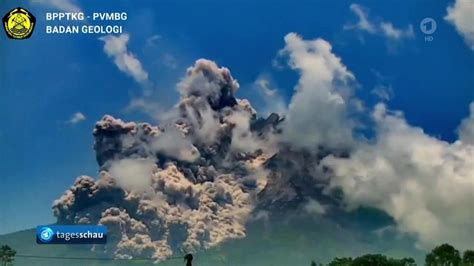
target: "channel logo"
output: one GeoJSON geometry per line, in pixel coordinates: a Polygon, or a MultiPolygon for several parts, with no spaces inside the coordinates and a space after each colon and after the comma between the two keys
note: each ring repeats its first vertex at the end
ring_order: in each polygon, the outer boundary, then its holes
{"type": "Polygon", "coordinates": [[[420,29],[425,35],[429,35],[433,34],[436,30],[437,28],[437,24],[435,20],[433,18],[427,17],[428,18],[424,18],[420,23],[420,29]]]}
{"type": "Polygon", "coordinates": [[[37,226],[36,231],[36,242],[39,244],[106,244],[107,240],[107,228],[102,225],[52,225],[50,226],[37,226]]]}
{"type": "Polygon", "coordinates": [[[48,227],[45,227],[41,228],[38,236],[39,240],[43,243],[47,243],[51,241],[53,238],[54,237],[54,233],[52,229],[48,227]]]}

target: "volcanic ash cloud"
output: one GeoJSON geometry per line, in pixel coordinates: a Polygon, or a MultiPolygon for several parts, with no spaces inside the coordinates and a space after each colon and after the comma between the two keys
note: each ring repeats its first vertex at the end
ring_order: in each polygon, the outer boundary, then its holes
{"type": "Polygon", "coordinates": [[[109,243],[104,247],[93,247],[119,258],[149,257],[162,261],[177,251],[193,252],[198,249],[212,247],[228,239],[245,237],[245,224],[254,208],[256,195],[265,186],[267,173],[262,166],[271,155],[273,143],[269,135],[273,129],[268,126],[259,127],[266,132],[253,132],[250,125],[256,121],[255,111],[246,100],[240,100],[233,97],[239,86],[227,68],[219,68],[214,62],[201,59],[192,67],[188,69],[187,76],[178,86],[181,97],[171,118],[158,127],[145,123],[126,122],[107,115],[97,122],[94,131],[96,156],[101,169],[98,180],[81,175],[66,193],[55,201],[52,209],[60,224],[105,224],[110,232],[109,243]]]}

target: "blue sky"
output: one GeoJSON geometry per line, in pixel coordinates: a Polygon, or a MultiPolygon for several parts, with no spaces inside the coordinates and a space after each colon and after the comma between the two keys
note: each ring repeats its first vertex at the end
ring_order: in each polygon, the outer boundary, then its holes
{"type": "MultiPolygon", "coordinates": [[[[296,32],[306,39],[323,38],[332,44],[333,51],[354,74],[358,82],[357,95],[370,107],[379,100],[371,91],[376,87],[391,87],[393,94],[387,105],[392,109],[403,110],[408,121],[413,125],[421,127],[431,135],[450,141],[456,140],[455,130],[461,119],[468,115],[468,104],[474,100],[474,53],[453,26],[444,19],[449,1],[303,1],[299,3],[292,1],[198,1],[146,1],[134,0],[117,3],[84,1],[75,3],[86,12],[128,12],[128,20],[122,24],[131,37],[127,48],[141,63],[154,87],[157,105],[170,107],[178,97],[175,85],[197,58],[207,58],[229,68],[242,87],[237,95],[255,102],[257,110],[263,108],[253,83],[263,75],[270,76],[284,99],[289,100],[298,77],[296,73],[287,68],[280,69],[273,64],[279,50],[284,47],[283,37],[290,32],[296,32]],[[365,8],[374,24],[385,21],[400,29],[407,29],[409,25],[413,25],[413,36],[392,41],[380,32],[372,33],[360,30],[344,30],[344,26],[357,23],[358,18],[349,8],[353,2],[365,8]],[[427,16],[436,20],[438,26],[432,42],[426,42],[419,28],[420,21],[427,16]]],[[[83,174],[95,176],[97,169],[93,147],[92,130],[95,122],[105,114],[111,114],[126,120],[136,119],[150,121],[149,117],[137,112],[125,111],[132,98],[142,93],[142,87],[129,76],[119,70],[105,53],[98,35],[48,35],[44,33],[45,12],[57,11],[56,7],[47,3],[5,0],[0,5],[2,15],[15,6],[25,7],[37,17],[38,25],[31,39],[23,41],[12,41],[0,33],[0,139],[1,159],[0,214],[0,234],[32,227],[38,224],[53,222],[50,206],[72,183],[77,176],[83,174]],[[85,120],[75,123],[68,122],[76,111],[85,114],[85,120]]]]}

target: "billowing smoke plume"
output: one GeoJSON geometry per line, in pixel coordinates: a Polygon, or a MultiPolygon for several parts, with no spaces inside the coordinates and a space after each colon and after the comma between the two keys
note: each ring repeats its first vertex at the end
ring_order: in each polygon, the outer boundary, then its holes
{"type": "Polygon", "coordinates": [[[349,118],[348,114],[350,102],[348,96],[350,92],[348,85],[354,81],[354,76],[342,63],[340,59],[331,52],[332,47],[327,41],[320,39],[308,41],[303,40],[298,35],[291,33],[285,37],[286,46],[279,54],[288,54],[290,67],[300,72],[300,79],[295,89],[295,93],[290,103],[284,124],[283,138],[296,147],[314,149],[320,146],[332,149],[341,149],[348,148],[352,143],[352,131],[354,124],[349,118]]]}
{"type": "Polygon", "coordinates": [[[471,115],[462,121],[458,129],[459,141],[449,143],[427,135],[422,129],[409,125],[400,112],[390,112],[384,104],[376,105],[371,115],[367,115],[374,125],[372,137],[359,136],[356,132],[365,107],[353,94],[355,77],[332,51],[331,45],[323,39],[305,40],[292,32],[285,37],[286,45],[279,55],[288,58],[289,67],[301,75],[284,117],[274,114],[260,119],[249,101],[235,98],[239,85],[227,68],[218,67],[213,61],[200,59],[187,71],[187,75],[178,85],[180,100],[158,127],[145,123],[125,122],[107,115],[97,122],[94,131],[96,156],[101,169],[98,180],[83,175],[54,204],[53,209],[59,223],[105,224],[112,233],[107,246],[96,249],[120,258],[147,257],[163,260],[180,250],[194,251],[215,246],[226,240],[245,237],[245,224],[264,214],[296,208],[310,215],[329,215],[334,211],[350,211],[359,207],[369,207],[381,209],[394,219],[398,231],[416,237],[421,247],[429,247],[446,241],[462,248],[474,247],[473,233],[474,221],[472,206],[474,198],[474,102],[471,106],[471,115]]]}
{"type": "MultiPolygon", "coordinates": [[[[285,37],[286,46],[282,53],[288,54],[290,67],[298,70],[301,75],[285,121],[283,123],[283,139],[292,146],[311,151],[307,156],[301,156],[301,152],[292,155],[293,172],[288,172],[288,167],[277,172],[288,175],[281,178],[288,184],[306,184],[297,186],[289,195],[304,197],[304,190],[312,192],[311,196],[318,195],[317,191],[308,189],[310,180],[301,176],[312,176],[313,186],[322,186],[321,193],[325,195],[333,195],[342,190],[343,195],[342,202],[334,202],[350,211],[359,207],[371,207],[381,209],[395,220],[398,231],[416,237],[421,248],[431,248],[437,244],[447,242],[455,244],[462,248],[474,247],[474,214],[472,210],[474,199],[474,148],[473,144],[474,120],[474,102],[470,107],[471,115],[462,121],[458,129],[459,139],[452,144],[427,135],[422,129],[409,125],[400,112],[390,112],[384,104],[376,105],[370,118],[375,125],[373,129],[375,136],[368,140],[364,137],[354,138],[354,131],[356,123],[350,114],[357,111],[357,99],[350,94],[350,82],[355,78],[332,52],[330,44],[320,39],[309,41],[302,40],[298,35],[290,34],[285,37]]],[[[269,185],[275,180],[268,180],[269,185]]]]}
{"type": "Polygon", "coordinates": [[[453,143],[448,143],[425,134],[422,129],[410,126],[400,114],[388,112],[383,104],[378,104],[372,114],[376,125],[376,138],[372,143],[361,142],[348,158],[326,157],[321,164],[334,170],[330,180],[331,187],[341,188],[344,194],[344,200],[348,207],[367,206],[378,208],[385,211],[396,220],[399,231],[416,236],[422,248],[432,248],[433,244],[448,242],[467,249],[473,247],[474,221],[473,203],[474,199],[474,146],[470,144],[471,136],[468,130],[474,126],[474,110],[471,110],[471,116],[462,123],[461,138],[453,143]]]}
{"type": "Polygon", "coordinates": [[[194,66],[188,69],[187,77],[178,85],[181,98],[172,117],[158,128],[145,123],[125,122],[107,115],[97,123],[94,131],[97,160],[101,168],[99,180],[84,176],[79,177],[71,188],[54,203],[53,209],[59,223],[103,224],[108,226],[111,236],[104,251],[120,258],[151,257],[157,260],[163,260],[179,250],[193,251],[214,246],[227,239],[244,237],[246,222],[255,205],[256,195],[265,187],[267,172],[263,168],[263,163],[272,155],[274,143],[271,137],[275,125],[256,118],[255,111],[248,101],[236,99],[234,94],[240,86],[226,68],[220,68],[212,61],[198,60],[194,66]],[[258,124],[258,130],[251,129],[258,124]]]}
{"type": "MultiPolygon", "coordinates": [[[[354,129],[357,124],[350,115],[357,110],[357,100],[350,93],[350,81],[355,78],[332,52],[330,44],[320,39],[309,41],[302,40],[298,35],[290,34],[285,37],[286,46],[282,53],[288,54],[290,67],[298,70],[301,75],[285,121],[283,123],[283,139],[293,147],[314,151],[304,157],[300,151],[292,155],[292,170],[283,159],[284,166],[277,172],[288,176],[280,178],[287,183],[286,190],[290,187],[295,187],[288,195],[304,197],[310,182],[305,176],[312,176],[313,186],[322,186],[322,195],[330,195],[341,190],[343,194],[342,202],[335,202],[350,211],[358,207],[373,207],[383,210],[395,220],[398,231],[416,237],[420,247],[428,249],[439,243],[450,242],[462,248],[471,248],[474,244],[474,216],[472,203],[474,199],[474,102],[470,106],[470,116],[462,121],[458,129],[459,139],[452,144],[428,135],[420,128],[409,125],[400,112],[390,112],[384,104],[376,105],[371,116],[374,126],[373,131],[376,135],[368,140],[364,137],[355,138],[354,129]]],[[[311,196],[318,195],[313,188],[311,196]]],[[[268,184],[273,184],[275,180],[269,180],[268,184]]]]}

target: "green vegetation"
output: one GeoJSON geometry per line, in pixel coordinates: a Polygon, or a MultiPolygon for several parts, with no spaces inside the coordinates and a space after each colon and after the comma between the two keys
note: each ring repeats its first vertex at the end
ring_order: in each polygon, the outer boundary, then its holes
{"type": "MultiPolygon", "coordinates": [[[[466,250],[461,258],[460,252],[455,248],[448,244],[443,244],[433,249],[429,254],[426,255],[425,262],[425,266],[474,266],[474,250],[466,250]]],[[[348,257],[335,258],[326,265],[329,266],[416,266],[415,260],[412,258],[406,258],[398,259],[390,258],[380,254],[367,254],[362,256],[354,258],[348,257]]],[[[316,262],[312,261],[311,266],[319,265],[316,262]]]]}
{"type": "Polygon", "coordinates": [[[474,265],[474,250],[466,250],[464,253],[463,257],[463,261],[464,265],[474,265]]]}
{"type": "Polygon", "coordinates": [[[13,261],[14,261],[14,257],[16,253],[10,246],[6,245],[2,245],[0,248],[0,260],[2,264],[2,266],[12,265],[13,261]]]}
{"type": "Polygon", "coordinates": [[[349,257],[343,257],[341,258],[336,258],[327,265],[330,266],[348,266],[352,265],[353,261],[353,259],[349,257]]]}
{"type": "Polygon", "coordinates": [[[448,244],[444,244],[437,247],[429,254],[427,254],[425,261],[427,266],[457,266],[461,265],[462,260],[461,259],[460,252],[452,246],[448,244]]]}

